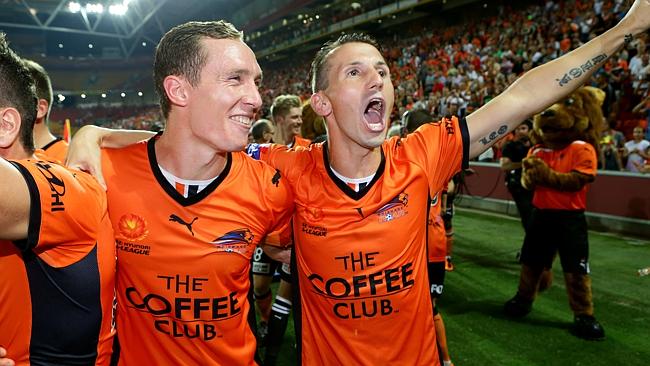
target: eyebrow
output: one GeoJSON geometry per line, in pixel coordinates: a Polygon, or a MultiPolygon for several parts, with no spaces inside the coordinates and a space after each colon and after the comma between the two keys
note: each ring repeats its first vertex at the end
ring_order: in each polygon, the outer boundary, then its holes
{"type": "MultiPolygon", "coordinates": [[[[344,67],[351,66],[355,66],[362,65],[363,63],[359,61],[354,61],[350,63],[344,66],[344,67]]],[[[387,63],[384,61],[377,61],[375,64],[375,66],[384,66],[388,67],[387,63]]]]}

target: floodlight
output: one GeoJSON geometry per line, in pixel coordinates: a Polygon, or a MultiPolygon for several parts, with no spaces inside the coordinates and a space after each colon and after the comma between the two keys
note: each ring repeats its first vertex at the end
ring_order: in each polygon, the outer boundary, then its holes
{"type": "Polygon", "coordinates": [[[81,4],[77,2],[71,2],[68,4],[68,8],[71,13],[78,13],[81,9],[81,4]]]}
{"type": "Polygon", "coordinates": [[[86,6],[86,12],[89,13],[95,13],[99,14],[103,13],[104,9],[102,4],[98,3],[87,3],[86,6]]]}
{"type": "Polygon", "coordinates": [[[123,4],[114,4],[109,6],[109,13],[115,15],[125,15],[128,9],[127,5],[123,4]]]}

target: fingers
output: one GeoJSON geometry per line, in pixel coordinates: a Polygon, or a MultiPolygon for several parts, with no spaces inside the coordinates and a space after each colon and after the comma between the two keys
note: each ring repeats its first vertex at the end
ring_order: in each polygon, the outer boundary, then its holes
{"type": "Polygon", "coordinates": [[[13,360],[6,358],[7,354],[6,350],[4,348],[0,347],[0,366],[14,366],[15,364],[13,360]]]}

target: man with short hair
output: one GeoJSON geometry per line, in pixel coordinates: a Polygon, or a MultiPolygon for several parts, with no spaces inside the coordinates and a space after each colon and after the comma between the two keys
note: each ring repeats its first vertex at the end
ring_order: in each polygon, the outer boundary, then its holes
{"type": "Polygon", "coordinates": [[[115,332],[113,312],[115,265],[115,250],[112,231],[106,210],[106,197],[102,188],[90,175],[39,159],[34,153],[33,125],[37,115],[41,113],[30,72],[7,44],[4,33],[0,33],[0,146],[0,257],[0,267],[2,271],[0,311],[0,364],[109,365],[115,332]]]}
{"type": "Polygon", "coordinates": [[[270,121],[266,119],[260,119],[254,123],[251,129],[252,138],[255,143],[269,143],[273,142],[273,135],[275,134],[274,127],[270,121]]]}
{"type": "MultiPolygon", "coordinates": [[[[276,170],[261,162],[255,161],[242,152],[247,143],[249,129],[262,103],[258,88],[262,74],[253,52],[242,40],[243,36],[232,24],[223,21],[187,22],[173,28],[163,36],[156,49],[154,64],[154,82],[166,124],[165,131],[148,140],[120,149],[103,150],[103,175],[108,187],[109,212],[115,229],[118,258],[117,294],[119,339],[121,346],[120,365],[170,364],[181,365],[208,364],[231,365],[255,365],[254,309],[251,305],[250,264],[256,247],[265,234],[285,226],[293,210],[293,199],[285,178],[276,170]]],[[[110,138],[102,143],[110,147],[110,138]]]]}
{"type": "MultiPolygon", "coordinates": [[[[501,94],[464,119],[450,118],[423,126],[407,137],[384,140],[394,100],[394,90],[387,65],[374,41],[365,36],[347,34],[321,48],[312,62],[312,108],[326,119],[329,139],[324,145],[314,145],[309,149],[290,150],[280,147],[254,147],[250,150],[280,170],[291,185],[296,196],[296,213],[293,218],[295,267],[291,270],[297,276],[299,303],[294,309],[298,317],[300,362],[308,364],[376,364],[381,363],[438,364],[436,348],[420,346],[436,344],[433,322],[421,321],[433,315],[426,278],[425,226],[428,202],[470,158],[479,154],[531,115],[540,111],[581,85],[621,46],[650,25],[650,2],[637,0],[623,20],[614,28],[574,51],[528,72],[501,94]],[[359,344],[372,345],[372,352],[363,352],[359,344]]],[[[589,327],[595,332],[601,332],[600,324],[591,315],[589,327]]]]}
{"type": "Polygon", "coordinates": [[[650,141],[644,139],[644,130],[642,126],[638,126],[633,129],[633,139],[626,142],[624,146],[624,155],[627,159],[626,170],[633,172],[639,172],[643,166],[645,161],[650,158],[650,141]]]}
{"type": "Polygon", "coordinates": [[[299,97],[295,95],[280,95],[274,99],[271,109],[271,113],[273,121],[276,127],[276,134],[274,140],[277,143],[283,144],[289,147],[298,146],[298,145],[305,146],[309,145],[310,141],[301,137],[302,114],[302,104],[299,97]]]}
{"type": "Polygon", "coordinates": [[[28,69],[35,82],[36,92],[38,99],[36,120],[34,126],[34,139],[35,147],[43,150],[47,156],[60,162],[64,162],[66,157],[68,147],[68,143],[61,138],[54,136],[49,129],[49,116],[51,111],[53,96],[51,81],[48,74],[42,66],[34,61],[25,59],[23,61],[28,69]]]}
{"type": "Polygon", "coordinates": [[[508,190],[513,198],[518,210],[523,228],[526,230],[533,206],[532,205],[533,192],[522,187],[521,183],[522,161],[527,155],[531,145],[529,137],[529,133],[532,129],[532,123],[529,119],[519,125],[515,130],[515,134],[513,139],[505,143],[502,150],[502,156],[499,161],[501,169],[505,172],[505,183],[508,190]]]}

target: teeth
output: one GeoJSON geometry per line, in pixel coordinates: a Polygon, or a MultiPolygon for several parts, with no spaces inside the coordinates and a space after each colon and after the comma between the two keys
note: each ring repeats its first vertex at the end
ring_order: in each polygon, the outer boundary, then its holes
{"type": "Polygon", "coordinates": [[[369,108],[372,108],[378,111],[381,111],[383,107],[383,101],[380,99],[371,99],[370,103],[369,104],[369,108]]]}
{"type": "Polygon", "coordinates": [[[235,116],[231,118],[237,122],[241,123],[245,125],[250,126],[252,122],[252,119],[248,117],[244,116],[235,116]]]}

